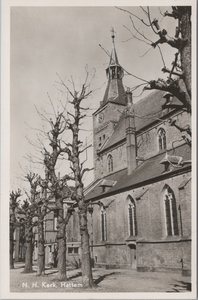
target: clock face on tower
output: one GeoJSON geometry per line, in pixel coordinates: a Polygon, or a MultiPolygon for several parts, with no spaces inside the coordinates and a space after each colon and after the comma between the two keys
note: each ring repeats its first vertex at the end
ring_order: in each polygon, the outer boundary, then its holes
{"type": "Polygon", "coordinates": [[[104,118],[104,114],[103,113],[99,113],[98,118],[98,122],[101,123],[103,122],[104,118]]]}

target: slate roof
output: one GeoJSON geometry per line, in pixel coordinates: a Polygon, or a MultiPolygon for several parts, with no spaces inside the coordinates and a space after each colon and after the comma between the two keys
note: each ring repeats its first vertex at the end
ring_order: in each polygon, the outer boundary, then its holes
{"type": "MultiPolygon", "coordinates": [[[[86,196],[86,200],[97,199],[105,197],[111,194],[115,194],[128,189],[134,188],[148,184],[154,181],[158,181],[161,176],[166,176],[170,177],[172,173],[173,176],[175,172],[181,172],[187,169],[186,168],[190,169],[190,161],[180,167],[174,167],[173,170],[165,172],[165,167],[159,162],[165,157],[165,152],[164,152],[152,157],[145,161],[134,170],[131,175],[127,175],[127,168],[120,171],[105,177],[98,181],[98,183],[86,196]],[[116,181],[116,184],[109,188],[103,192],[103,190],[100,184],[103,179],[111,180],[116,181]]],[[[182,156],[184,162],[191,160],[191,149],[186,143],[176,148],[168,151],[167,151],[169,155],[173,155],[182,156]]]]}
{"type": "MultiPolygon", "coordinates": [[[[117,104],[126,106],[127,102],[125,91],[122,80],[121,78],[113,78],[115,79],[109,78],[105,92],[102,103],[101,107],[105,105],[108,102],[112,102],[117,104]]],[[[110,68],[111,69],[114,65],[115,66],[118,68],[123,72],[123,69],[119,63],[115,47],[114,43],[113,45],[113,48],[111,53],[109,65],[106,71],[108,73],[110,68]]]]}
{"type": "Polygon", "coordinates": [[[111,53],[110,59],[109,66],[112,65],[112,66],[116,65],[120,66],[117,55],[116,51],[115,46],[114,46],[111,53]]]}
{"type": "MultiPolygon", "coordinates": [[[[140,132],[143,128],[150,125],[155,122],[156,122],[156,120],[165,116],[170,110],[166,109],[162,109],[162,105],[166,102],[165,101],[164,97],[163,99],[164,91],[154,91],[146,97],[140,100],[134,104],[135,118],[135,122],[136,132],[140,132]]],[[[107,149],[125,139],[125,132],[126,128],[125,123],[125,119],[124,112],[115,128],[113,133],[109,140],[106,144],[101,150],[101,152],[107,149]]],[[[179,100],[175,97],[174,96],[172,103],[176,104],[180,104],[179,100]]]]}
{"type": "Polygon", "coordinates": [[[123,84],[121,79],[109,79],[108,82],[106,90],[104,96],[103,100],[102,105],[101,107],[105,105],[108,102],[116,103],[117,104],[126,106],[127,102],[126,96],[123,84]]]}

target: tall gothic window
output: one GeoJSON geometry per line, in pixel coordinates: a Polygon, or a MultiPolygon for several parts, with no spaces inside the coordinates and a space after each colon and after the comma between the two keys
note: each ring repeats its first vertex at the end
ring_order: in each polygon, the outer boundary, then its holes
{"type": "Polygon", "coordinates": [[[109,154],[107,158],[108,168],[108,172],[112,172],[113,170],[113,158],[111,154],[109,154]]]}
{"type": "Polygon", "coordinates": [[[101,235],[102,241],[106,241],[107,239],[107,225],[106,214],[106,210],[102,208],[101,211],[101,229],[102,237],[101,235]]]}
{"type": "Polygon", "coordinates": [[[136,211],[136,207],[134,199],[130,196],[128,196],[128,212],[129,228],[129,235],[132,236],[136,236],[137,234],[137,226],[136,211]]]}
{"type": "Polygon", "coordinates": [[[167,145],[166,144],[166,133],[164,129],[162,128],[160,128],[158,132],[158,140],[159,150],[165,150],[167,145]]]}
{"type": "Polygon", "coordinates": [[[166,231],[168,236],[174,236],[179,235],[178,223],[177,216],[177,212],[176,201],[174,193],[170,187],[168,186],[166,186],[164,190],[164,199],[165,213],[166,227],[166,231]]]}

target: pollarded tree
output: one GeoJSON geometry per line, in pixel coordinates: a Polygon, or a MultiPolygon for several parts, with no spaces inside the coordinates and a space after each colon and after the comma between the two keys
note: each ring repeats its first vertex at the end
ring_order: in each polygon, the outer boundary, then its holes
{"type": "Polygon", "coordinates": [[[43,149],[44,158],[45,174],[45,180],[47,184],[47,189],[49,193],[51,198],[54,198],[54,207],[53,209],[57,211],[57,234],[56,238],[58,246],[58,279],[62,281],[67,279],[66,272],[66,227],[72,214],[74,210],[73,205],[64,210],[64,199],[69,198],[71,194],[71,190],[67,184],[67,180],[72,180],[72,178],[67,174],[61,177],[57,170],[57,166],[58,160],[64,156],[65,152],[65,146],[61,144],[63,140],[62,135],[66,129],[66,121],[63,113],[59,113],[54,114],[54,121],[51,117],[49,121],[50,129],[47,133],[49,146],[50,150],[45,147],[43,149]]]}
{"type": "Polygon", "coordinates": [[[21,195],[21,191],[19,189],[16,191],[12,191],[10,194],[9,210],[10,216],[10,225],[9,223],[10,229],[10,269],[14,269],[14,261],[13,257],[14,249],[14,232],[16,228],[17,224],[17,218],[16,216],[17,212],[17,208],[19,207],[19,203],[18,199],[21,195]]]}
{"type": "Polygon", "coordinates": [[[48,119],[48,114],[46,111],[42,112],[36,108],[37,112],[43,123],[48,125],[42,127],[42,129],[36,129],[40,133],[37,137],[37,143],[28,140],[33,147],[37,148],[42,155],[42,159],[36,155],[26,156],[31,163],[41,164],[44,166],[45,172],[44,179],[40,176],[39,181],[39,185],[42,191],[39,197],[38,206],[35,215],[38,219],[37,227],[38,231],[38,276],[44,273],[44,246],[43,225],[44,217],[50,212],[56,211],[57,215],[57,234],[56,239],[57,243],[58,273],[58,279],[62,281],[67,280],[66,271],[66,226],[74,210],[71,200],[67,210],[64,205],[64,200],[70,197],[71,193],[71,190],[67,183],[68,180],[72,180],[73,178],[65,173],[67,172],[67,165],[65,155],[66,155],[65,148],[65,141],[63,140],[63,136],[66,130],[67,124],[64,114],[65,110],[64,106],[62,112],[56,111],[53,103],[49,95],[48,95],[53,111],[48,119]],[[64,174],[62,177],[58,169],[60,160],[64,169],[64,174]]]}
{"type": "MultiPolygon", "coordinates": [[[[28,207],[32,209],[32,218],[31,223],[32,223],[31,227],[33,228],[36,227],[37,229],[37,241],[38,247],[37,272],[37,276],[44,275],[45,269],[45,253],[44,242],[45,244],[44,235],[44,219],[46,215],[48,212],[48,206],[49,198],[46,192],[47,190],[47,185],[46,181],[41,179],[41,178],[38,174],[30,172],[26,176],[26,180],[27,178],[30,188],[30,197],[28,196],[30,203],[32,204],[28,207]]],[[[30,227],[28,233],[28,234],[32,233],[32,232],[30,227]]],[[[27,256],[30,257],[30,255],[27,256]]]]}
{"type": "Polygon", "coordinates": [[[30,189],[29,192],[30,193],[26,192],[27,198],[21,205],[18,210],[18,214],[20,217],[20,222],[21,226],[24,226],[25,250],[25,262],[24,273],[29,273],[33,272],[32,264],[34,245],[34,238],[33,229],[38,223],[36,219],[35,221],[36,213],[38,208],[37,201],[36,201],[39,195],[38,186],[39,188],[39,177],[36,173],[29,172],[25,177],[29,184],[30,189]]]}
{"type": "MultiPolygon", "coordinates": [[[[191,33],[191,6],[172,6],[169,11],[165,11],[164,13],[160,10],[161,15],[166,18],[173,18],[175,21],[175,33],[173,37],[170,36],[167,29],[161,27],[160,21],[157,17],[153,17],[149,7],[140,7],[141,10],[144,16],[143,18],[138,15],[133,13],[133,10],[128,10],[121,8],[117,8],[128,14],[131,22],[131,29],[125,26],[132,36],[132,38],[139,40],[149,46],[159,50],[163,64],[162,72],[168,74],[168,78],[164,79],[160,78],[151,80],[143,79],[145,85],[144,89],[151,90],[155,89],[167,92],[170,96],[172,95],[178,98],[181,103],[182,104],[176,107],[185,110],[189,113],[191,113],[191,33]],[[168,68],[165,64],[162,51],[160,47],[165,44],[175,49],[175,55],[172,60],[172,65],[168,68]],[[147,33],[146,35],[144,32],[144,28],[147,33]],[[150,34],[148,35],[149,30],[150,28],[150,34]]],[[[187,135],[183,138],[191,145],[191,130],[189,126],[186,128],[182,128],[174,122],[170,122],[170,125],[177,127],[183,134],[184,131],[187,135]]],[[[170,98],[167,94],[167,99],[164,108],[175,108],[175,104],[171,104],[170,98]]]]}
{"type": "Polygon", "coordinates": [[[71,134],[71,142],[66,142],[65,145],[64,152],[68,154],[68,159],[71,163],[70,167],[72,171],[73,175],[68,178],[74,180],[75,185],[74,190],[71,197],[75,202],[78,209],[79,223],[80,232],[81,240],[81,259],[82,281],[84,287],[93,287],[94,283],[92,274],[91,261],[88,227],[87,218],[88,208],[88,204],[85,200],[83,178],[85,173],[92,170],[88,168],[84,168],[84,162],[82,162],[80,156],[90,145],[83,148],[79,133],[81,129],[81,122],[86,116],[83,111],[89,110],[89,108],[83,107],[83,103],[88,97],[92,92],[89,88],[90,88],[90,83],[88,83],[88,73],[87,73],[85,81],[82,86],[80,92],[76,90],[73,82],[73,91],[69,89],[63,80],[59,77],[60,83],[66,90],[70,96],[70,111],[68,111],[68,118],[66,119],[67,129],[71,134]]]}
{"type": "Polygon", "coordinates": [[[32,264],[33,248],[33,213],[32,208],[30,203],[27,198],[21,206],[21,212],[18,212],[22,215],[20,216],[21,224],[22,226],[23,224],[25,231],[25,266],[23,272],[25,273],[29,273],[33,272],[32,264]]]}

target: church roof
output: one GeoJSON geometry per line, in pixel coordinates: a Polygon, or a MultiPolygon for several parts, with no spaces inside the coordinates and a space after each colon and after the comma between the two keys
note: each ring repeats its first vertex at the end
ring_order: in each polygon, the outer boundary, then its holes
{"type": "Polygon", "coordinates": [[[120,66],[119,63],[116,51],[115,46],[114,46],[111,53],[109,66],[114,65],[112,66],[116,65],[120,66]]]}
{"type": "MultiPolygon", "coordinates": [[[[134,104],[135,118],[135,122],[136,132],[139,132],[144,128],[154,123],[160,118],[162,118],[170,112],[170,109],[162,109],[163,103],[164,105],[165,99],[163,98],[164,92],[165,91],[155,91],[151,93],[146,97],[140,100],[134,104]]],[[[113,133],[109,140],[106,144],[100,151],[104,151],[117,144],[125,139],[125,129],[126,131],[124,112],[115,128],[113,133]]],[[[175,97],[174,97],[172,103],[176,104],[180,104],[179,100],[175,97]]]]}
{"type": "Polygon", "coordinates": [[[125,105],[125,107],[127,102],[125,92],[122,81],[121,79],[109,79],[108,82],[107,86],[102,103],[102,107],[103,106],[108,102],[116,103],[117,104],[121,105],[125,105]]]}
{"type": "Polygon", "coordinates": [[[169,171],[165,171],[164,166],[160,162],[164,156],[164,152],[160,153],[157,155],[146,160],[133,171],[131,175],[127,175],[127,168],[113,174],[108,175],[100,180],[98,180],[98,184],[94,186],[94,187],[86,196],[86,200],[95,200],[109,196],[113,194],[116,194],[126,190],[135,188],[149,184],[149,183],[161,180],[161,178],[168,176],[170,178],[171,174],[173,175],[181,172],[185,170],[190,168],[191,149],[186,143],[176,148],[167,151],[169,155],[183,156],[183,161],[188,161],[188,163],[184,164],[179,167],[178,166],[174,168],[169,171]],[[102,190],[100,182],[104,179],[109,180],[116,181],[116,184],[106,190],[102,190]]]}
{"type": "Polygon", "coordinates": [[[113,42],[113,46],[110,58],[109,65],[106,70],[107,75],[108,77],[108,81],[106,89],[103,100],[101,106],[103,106],[108,102],[112,102],[121,105],[125,105],[126,107],[127,102],[124,87],[122,82],[122,78],[124,74],[124,71],[122,67],[119,63],[117,54],[114,41],[115,37],[113,33],[112,38],[113,42]]]}

